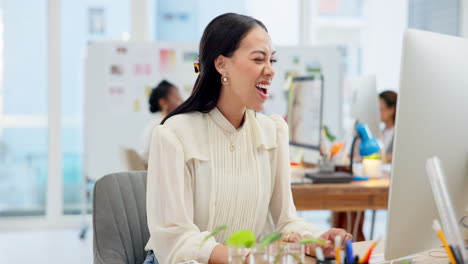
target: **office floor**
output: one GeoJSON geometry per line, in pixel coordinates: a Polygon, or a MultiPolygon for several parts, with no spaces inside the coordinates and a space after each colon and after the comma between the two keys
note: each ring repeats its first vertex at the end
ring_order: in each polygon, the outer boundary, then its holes
{"type": "MultiPolygon", "coordinates": [[[[81,241],[78,237],[79,233],[79,228],[73,229],[60,229],[26,230],[0,231],[0,263],[19,264],[25,263],[46,264],[64,263],[71,264],[84,264],[93,262],[92,251],[92,231],[89,229],[85,239],[81,241]]],[[[330,213],[327,211],[304,211],[299,213],[299,216],[304,218],[309,222],[313,223],[324,229],[330,228],[329,219],[330,213]]],[[[385,238],[386,211],[377,211],[376,218],[375,233],[374,238],[385,238]]],[[[366,237],[369,237],[371,216],[369,211],[367,211],[364,227],[364,233],[366,237]]]]}
{"type": "Polygon", "coordinates": [[[33,230],[0,231],[0,263],[19,264],[23,263],[48,264],[56,264],[60,263],[75,264],[80,264],[93,263],[92,252],[92,231],[88,231],[86,240],[79,240],[79,228],[74,229],[55,229],[33,230]]]}

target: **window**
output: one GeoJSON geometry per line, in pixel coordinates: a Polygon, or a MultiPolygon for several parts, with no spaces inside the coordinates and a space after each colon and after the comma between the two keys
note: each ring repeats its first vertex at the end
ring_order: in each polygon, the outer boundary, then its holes
{"type": "Polygon", "coordinates": [[[45,192],[47,183],[48,159],[47,92],[47,0],[41,0],[33,1],[20,0],[16,1],[2,1],[0,20],[0,216],[10,216],[45,215],[45,192]]]}
{"type": "MultiPolygon", "coordinates": [[[[84,65],[87,44],[92,41],[107,40],[119,40],[128,35],[130,28],[130,9],[129,0],[82,1],[72,0],[61,0],[61,72],[62,146],[63,203],[64,214],[80,214],[83,206],[83,196],[91,192],[93,185],[86,177],[86,173],[83,169],[84,141],[83,124],[84,102],[83,98],[84,88],[84,65]]],[[[88,210],[92,207],[89,195],[86,203],[88,210]]]]}
{"type": "Polygon", "coordinates": [[[417,29],[458,36],[459,34],[459,18],[460,0],[447,0],[443,1],[433,0],[409,0],[408,5],[408,27],[417,29]]]}

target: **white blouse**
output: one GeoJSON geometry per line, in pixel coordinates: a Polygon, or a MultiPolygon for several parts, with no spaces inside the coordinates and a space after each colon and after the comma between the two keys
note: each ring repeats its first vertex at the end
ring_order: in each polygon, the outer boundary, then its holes
{"type": "Polygon", "coordinates": [[[214,247],[225,240],[232,233],[239,230],[248,229],[262,237],[274,231],[281,232],[295,232],[317,236],[323,232],[297,217],[291,194],[287,123],[279,116],[266,116],[247,109],[244,124],[236,130],[216,107],[208,113],[195,112],[173,116],[153,131],[152,145],[150,150],[147,185],[147,214],[150,237],[145,250],[153,250],[159,262],[172,264],[194,259],[202,263],[207,263],[214,247]],[[209,239],[202,246],[202,241],[212,230],[222,225],[227,225],[228,229],[209,239]]]}
{"type": "Polygon", "coordinates": [[[149,152],[151,144],[152,133],[153,129],[159,125],[161,123],[162,119],[160,112],[157,112],[149,122],[144,129],[141,139],[141,142],[139,152],[140,157],[147,163],[148,162],[149,152]]]}
{"type": "Polygon", "coordinates": [[[386,128],[384,129],[382,134],[383,138],[383,149],[385,153],[392,153],[393,151],[393,149],[391,145],[393,144],[394,128],[393,126],[392,128],[388,129],[386,128]]]}

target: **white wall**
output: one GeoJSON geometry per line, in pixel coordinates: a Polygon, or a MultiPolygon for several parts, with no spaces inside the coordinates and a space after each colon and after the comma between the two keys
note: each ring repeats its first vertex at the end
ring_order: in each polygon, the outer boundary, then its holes
{"type": "Polygon", "coordinates": [[[245,1],[230,1],[208,0],[198,0],[199,10],[200,13],[199,18],[199,37],[197,41],[201,38],[203,31],[210,21],[215,18],[215,17],[224,13],[230,12],[242,14],[246,14],[245,1]]]}
{"type": "Polygon", "coordinates": [[[363,55],[363,75],[374,74],[377,76],[377,86],[378,90],[384,90],[389,89],[398,90],[400,74],[400,67],[402,43],[404,30],[407,26],[407,18],[408,0],[395,0],[391,1],[381,0],[366,1],[364,13],[366,26],[363,35],[363,41],[362,45],[363,55]]]}
{"type": "Polygon", "coordinates": [[[299,0],[290,0],[286,1],[282,0],[262,0],[248,1],[246,0],[246,14],[262,21],[266,26],[272,38],[273,45],[297,45],[299,42],[299,0]]]}
{"type": "Polygon", "coordinates": [[[460,36],[466,38],[468,37],[468,0],[460,0],[460,36]]]}

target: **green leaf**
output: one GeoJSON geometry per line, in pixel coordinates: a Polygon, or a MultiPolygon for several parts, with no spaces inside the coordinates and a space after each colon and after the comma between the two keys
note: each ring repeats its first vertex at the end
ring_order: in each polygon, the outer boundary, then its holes
{"type": "Polygon", "coordinates": [[[212,231],[209,236],[212,237],[210,236],[214,236],[216,235],[222,231],[227,229],[227,227],[228,226],[225,225],[221,226],[212,231]]]}
{"type": "Polygon", "coordinates": [[[260,250],[264,248],[266,246],[272,243],[281,239],[282,235],[282,233],[273,233],[269,235],[264,239],[262,240],[259,246],[259,248],[260,250]]]}
{"type": "Polygon", "coordinates": [[[288,253],[288,255],[292,256],[298,264],[303,264],[301,257],[297,255],[292,253],[288,253]]]}
{"type": "Polygon", "coordinates": [[[208,235],[204,238],[201,244],[201,248],[204,244],[209,238],[214,236],[220,232],[227,229],[227,226],[225,225],[218,227],[214,230],[208,235]]]}
{"type": "Polygon", "coordinates": [[[323,245],[327,245],[326,241],[322,240],[323,239],[311,238],[305,238],[300,241],[300,243],[305,245],[306,244],[315,243],[323,245]]]}
{"type": "Polygon", "coordinates": [[[333,135],[328,127],[329,126],[324,125],[323,127],[325,131],[325,134],[328,139],[330,142],[334,142],[336,138],[337,137],[333,135]]]}
{"type": "Polygon", "coordinates": [[[252,231],[246,230],[241,230],[234,233],[226,240],[226,244],[230,246],[236,247],[240,247],[251,248],[255,243],[256,238],[254,233],[252,231]]]}

